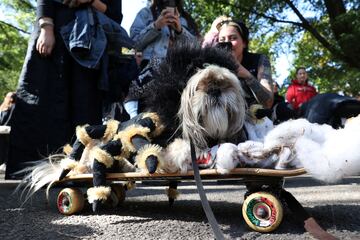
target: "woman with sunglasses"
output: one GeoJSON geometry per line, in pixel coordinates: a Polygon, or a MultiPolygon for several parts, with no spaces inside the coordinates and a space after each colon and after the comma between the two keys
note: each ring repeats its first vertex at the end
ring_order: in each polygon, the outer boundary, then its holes
{"type": "Polygon", "coordinates": [[[247,102],[249,106],[253,104],[260,104],[265,108],[271,108],[273,103],[273,93],[272,89],[273,83],[271,75],[271,67],[269,59],[265,55],[252,53],[248,52],[249,38],[249,33],[248,29],[243,22],[233,20],[229,18],[222,21],[217,24],[218,36],[218,42],[222,43],[226,42],[231,43],[231,50],[235,59],[236,59],[239,65],[237,75],[241,81],[246,94],[247,102]]]}

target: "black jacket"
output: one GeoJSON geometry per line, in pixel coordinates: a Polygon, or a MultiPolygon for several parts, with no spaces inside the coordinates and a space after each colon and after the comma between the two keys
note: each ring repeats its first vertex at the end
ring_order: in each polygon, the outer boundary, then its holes
{"type": "MultiPolygon", "coordinates": [[[[51,55],[45,58],[39,55],[36,49],[36,43],[40,33],[39,24],[35,23],[34,30],[29,41],[28,48],[19,81],[17,91],[17,102],[11,121],[10,148],[6,174],[6,178],[12,178],[11,174],[25,167],[25,163],[43,159],[49,155],[61,151],[62,147],[72,139],[76,126],[87,124],[94,125],[102,123],[102,93],[99,89],[99,77],[101,73],[97,70],[84,68],[75,61],[68,52],[62,40],[60,33],[60,28],[75,18],[75,10],[52,0],[38,0],[37,13],[37,19],[44,17],[51,17],[54,22],[55,45],[51,55]]],[[[121,0],[102,0],[107,4],[107,13],[117,21],[121,22],[121,0]]]]}

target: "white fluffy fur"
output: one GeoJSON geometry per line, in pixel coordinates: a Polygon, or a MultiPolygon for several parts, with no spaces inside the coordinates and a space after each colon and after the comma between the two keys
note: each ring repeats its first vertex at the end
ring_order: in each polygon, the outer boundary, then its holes
{"type": "Polygon", "coordinates": [[[239,163],[239,159],[240,159],[237,146],[235,144],[227,143],[223,143],[225,144],[221,144],[217,152],[216,157],[216,163],[215,167],[219,173],[224,174],[225,174],[229,173],[232,169],[236,168],[239,163]]]}
{"type": "Polygon", "coordinates": [[[185,89],[183,91],[181,98],[181,105],[178,114],[182,127],[184,140],[192,140],[195,146],[200,149],[205,149],[208,147],[206,139],[208,137],[219,140],[228,139],[237,134],[242,129],[245,117],[245,111],[246,103],[244,99],[244,93],[237,77],[227,69],[214,65],[210,65],[200,70],[190,78],[185,89]],[[212,90],[219,92],[218,96],[211,94],[212,90]]]}
{"type": "MultiPolygon", "coordinates": [[[[243,167],[256,167],[280,169],[297,168],[303,167],[315,178],[327,182],[334,182],[346,176],[352,175],[360,173],[360,139],[357,133],[360,133],[360,115],[351,121],[345,124],[345,128],[336,130],[327,125],[322,125],[311,123],[304,119],[292,120],[283,123],[277,126],[266,135],[263,141],[248,141],[238,144],[238,146],[229,143],[221,144],[216,154],[216,167],[219,173],[227,173],[232,169],[238,166],[243,167]]],[[[188,141],[178,139],[166,149],[166,157],[173,172],[181,170],[182,174],[191,168],[190,150],[188,141]]],[[[197,152],[197,156],[201,155],[201,152],[197,152]]]]}
{"type": "Polygon", "coordinates": [[[274,151],[265,151],[264,148],[264,143],[255,141],[249,140],[248,141],[238,144],[238,151],[240,159],[240,166],[245,167],[252,167],[271,168],[275,165],[278,160],[278,156],[276,153],[276,148],[274,153],[274,151]]]}
{"type": "Polygon", "coordinates": [[[360,144],[360,138],[358,134],[360,131],[360,115],[352,121],[346,123],[344,129],[333,130],[326,133],[326,139],[322,142],[318,142],[312,139],[303,137],[298,140],[295,145],[297,157],[308,172],[309,172],[319,179],[328,182],[334,182],[346,176],[354,175],[360,173],[360,152],[359,148],[360,144]]]}
{"type": "MultiPolygon", "coordinates": [[[[179,172],[183,174],[192,169],[192,163],[190,149],[190,142],[178,138],[173,141],[163,152],[166,163],[163,170],[165,172],[172,173],[179,172]]],[[[233,169],[237,166],[239,162],[239,158],[237,146],[234,144],[229,143],[225,143],[220,145],[220,146],[216,153],[216,162],[215,167],[219,173],[224,174],[228,173],[229,171],[233,169]]],[[[205,154],[206,155],[214,152],[209,150],[199,151],[199,149],[196,153],[197,158],[205,154]]]]}
{"type": "Polygon", "coordinates": [[[33,194],[45,186],[48,185],[46,192],[47,199],[49,195],[49,190],[52,185],[59,177],[62,170],[60,166],[60,160],[64,158],[64,155],[52,155],[48,157],[49,161],[41,162],[32,167],[24,168],[20,173],[26,172],[25,173],[29,172],[29,174],[24,177],[22,181],[18,186],[15,191],[16,192],[23,188],[21,194],[20,198],[24,203],[31,198],[33,194]]]}
{"type": "MultiPolygon", "coordinates": [[[[254,157],[254,151],[263,154],[274,154],[278,157],[275,169],[281,169],[295,167],[303,167],[315,178],[327,182],[334,182],[344,177],[360,173],[360,153],[359,149],[360,143],[360,139],[357,135],[360,131],[360,115],[351,121],[345,124],[345,128],[336,130],[325,124],[322,125],[311,123],[304,119],[292,120],[280,124],[267,134],[264,140],[263,149],[259,148],[252,152],[254,157]]],[[[239,150],[243,153],[246,152],[244,148],[239,150]]]]}
{"type": "Polygon", "coordinates": [[[332,132],[334,129],[330,126],[325,124],[321,125],[308,122],[306,119],[299,119],[295,120],[290,120],[280,124],[273,130],[269,132],[266,136],[264,140],[264,148],[270,150],[276,147],[283,146],[292,146],[300,137],[304,137],[309,138],[317,142],[324,142],[327,138],[327,133],[332,132]]]}
{"type": "Polygon", "coordinates": [[[72,170],[73,169],[77,166],[78,162],[74,160],[67,157],[65,158],[60,161],[60,165],[62,169],[68,169],[72,170]]]}
{"type": "Polygon", "coordinates": [[[165,163],[163,171],[164,170],[165,172],[172,173],[179,172],[183,174],[187,172],[187,171],[191,169],[191,163],[190,144],[189,142],[179,138],[178,138],[168,145],[168,147],[163,151],[165,163]]]}
{"type": "Polygon", "coordinates": [[[99,187],[93,187],[88,189],[87,192],[88,201],[90,204],[94,202],[96,200],[105,200],[109,197],[111,192],[111,188],[109,187],[101,186],[97,186],[99,187]]]}

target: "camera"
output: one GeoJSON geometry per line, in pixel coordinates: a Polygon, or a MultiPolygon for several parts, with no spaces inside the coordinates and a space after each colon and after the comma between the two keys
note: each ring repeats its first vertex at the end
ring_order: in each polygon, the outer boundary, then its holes
{"type": "Polygon", "coordinates": [[[217,43],[216,47],[222,49],[229,51],[232,51],[232,46],[231,42],[221,42],[217,43]]]}

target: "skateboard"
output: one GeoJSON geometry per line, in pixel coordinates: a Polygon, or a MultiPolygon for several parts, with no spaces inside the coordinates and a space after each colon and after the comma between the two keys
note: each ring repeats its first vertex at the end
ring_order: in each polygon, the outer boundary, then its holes
{"type": "MultiPolygon", "coordinates": [[[[220,174],[214,169],[206,169],[200,170],[201,179],[206,180],[225,180],[234,179],[244,183],[247,189],[242,207],[242,214],[247,225],[252,229],[258,232],[270,232],[275,230],[281,223],[283,216],[283,208],[280,193],[283,188],[284,178],[301,175],[307,172],[303,169],[280,170],[256,168],[235,168],[227,174],[220,174]]],[[[127,185],[118,182],[153,181],[169,181],[171,189],[171,183],[192,180],[194,179],[194,172],[189,170],[186,174],[168,173],[161,174],[157,173],[152,174],[139,172],[117,173],[108,173],[106,176],[107,181],[110,182],[111,190],[111,206],[116,206],[125,200],[127,188],[127,185]]],[[[87,186],[91,186],[92,182],[92,174],[81,174],[66,177],[62,180],[54,183],[64,187],[57,196],[57,207],[60,213],[70,215],[81,211],[85,204],[86,197],[79,188],[73,187],[74,185],[87,186]]],[[[172,188],[176,189],[177,185],[172,188]]]]}

